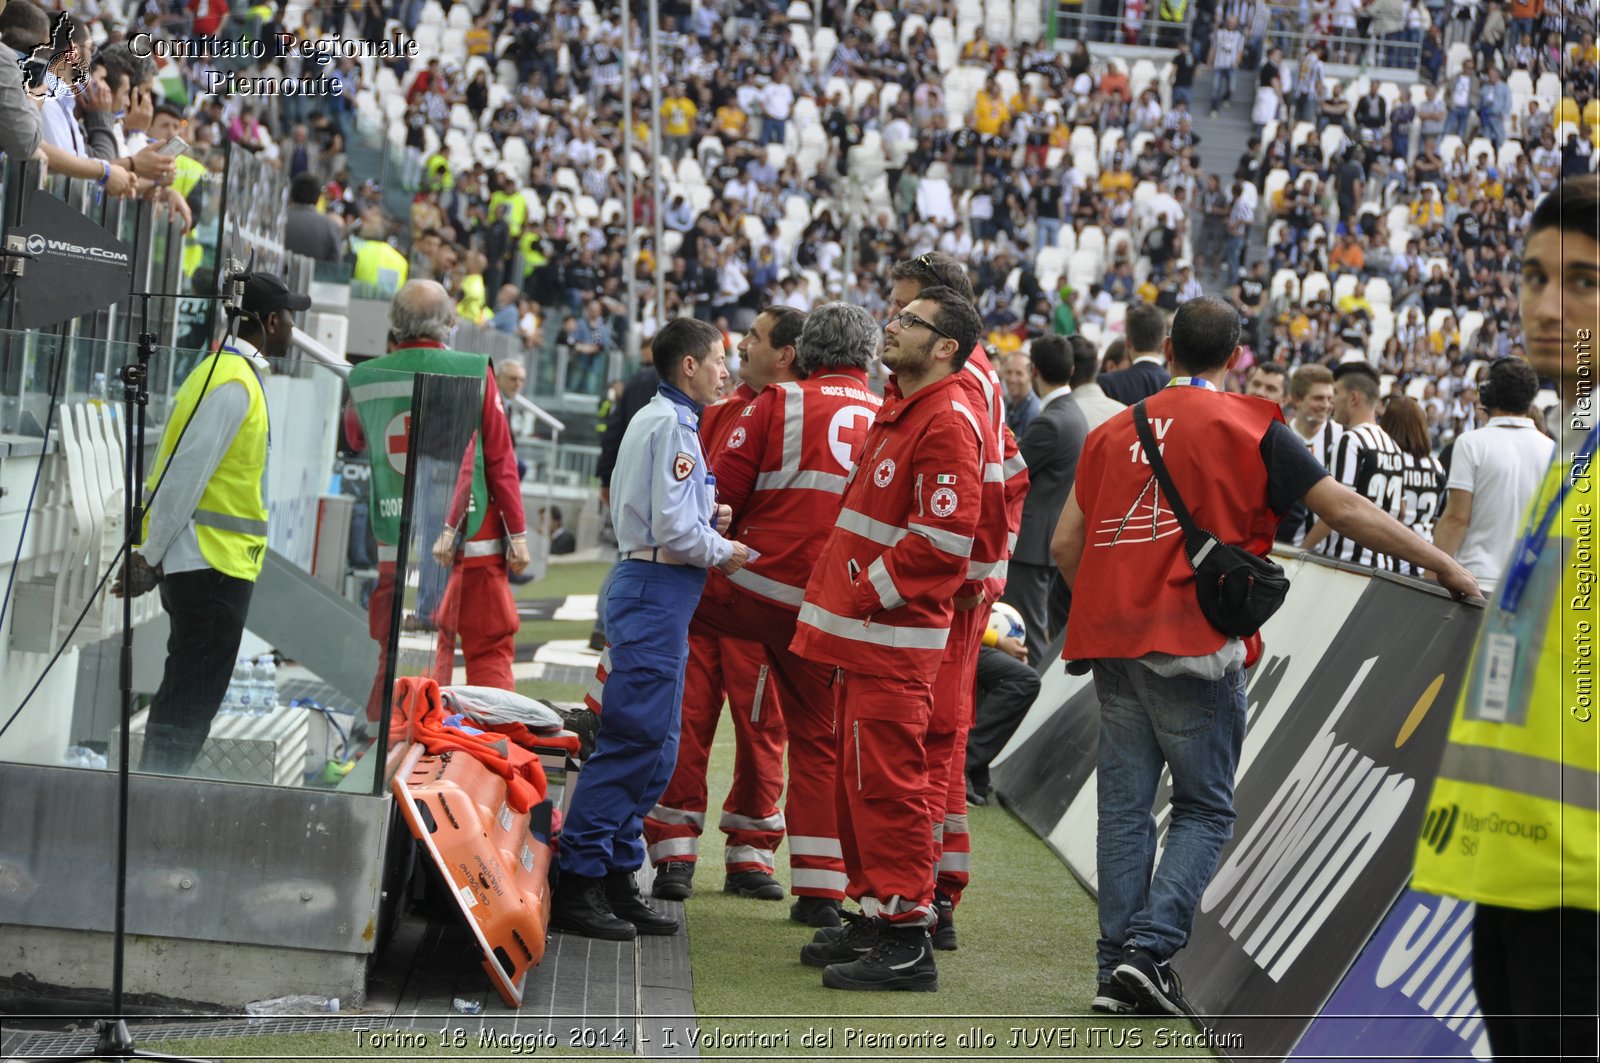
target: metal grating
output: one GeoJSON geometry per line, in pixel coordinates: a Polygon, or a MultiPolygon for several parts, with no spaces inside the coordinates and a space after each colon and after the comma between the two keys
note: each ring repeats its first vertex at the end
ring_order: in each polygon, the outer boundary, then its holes
{"type": "MultiPolygon", "coordinates": [[[[340,1015],[293,1017],[271,1017],[252,1020],[242,1017],[219,1018],[212,1021],[130,1023],[130,1032],[136,1044],[142,1047],[161,1041],[237,1037],[272,1034],[347,1031],[389,1027],[390,1016],[383,1014],[348,1014],[340,1015]]],[[[21,1033],[7,1037],[3,1047],[4,1058],[22,1057],[77,1056],[87,1054],[96,1046],[97,1034],[91,1029],[62,1032],[21,1033]]]]}

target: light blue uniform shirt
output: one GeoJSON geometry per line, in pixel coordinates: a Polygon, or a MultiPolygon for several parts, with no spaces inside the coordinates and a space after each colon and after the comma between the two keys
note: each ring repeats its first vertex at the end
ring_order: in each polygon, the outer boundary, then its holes
{"type": "Polygon", "coordinates": [[[733,545],[711,526],[715,508],[715,487],[698,435],[698,406],[688,396],[668,383],[661,383],[655,396],[630,422],[620,447],[612,481],[613,525],[622,554],[659,547],[667,560],[708,569],[726,562],[732,555],[733,545]]]}

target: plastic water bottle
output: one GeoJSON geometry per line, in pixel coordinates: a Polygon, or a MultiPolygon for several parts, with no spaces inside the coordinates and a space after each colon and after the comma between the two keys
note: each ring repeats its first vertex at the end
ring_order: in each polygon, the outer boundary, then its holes
{"type": "Polygon", "coordinates": [[[241,657],[237,660],[220,712],[233,715],[246,714],[251,701],[252,689],[252,671],[248,659],[241,657]]]}
{"type": "Polygon", "coordinates": [[[329,998],[307,994],[299,994],[276,998],[250,1002],[245,1005],[245,1012],[251,1016],[272,1016],[303,1015],[338,1012],[340,1007],[339,997],[329,998]]]}
{"type": "Polygon", "coordinates": [[[254,669],[255,699],[251,716],[267,716],[276,711],[277,705],[275,671],[275,662],[271,655],[265,655],[257,660],[254,669]]]}

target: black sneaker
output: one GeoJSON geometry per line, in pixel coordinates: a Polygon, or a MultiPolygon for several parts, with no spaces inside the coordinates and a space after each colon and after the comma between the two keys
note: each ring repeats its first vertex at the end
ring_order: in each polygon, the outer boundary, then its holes
{"type": "Polygon", "coordinates": [[[1167,962],[1157,961],[1149,951],[1130,943],[1124,946],[1121,962],[1113,972],[1113,980],[1136,997],[1143,1004],[1159,1013],[1182,1015],[1193,1015],[1192,1009],[1184,997],[1179,978],[1167,962]]]}
{"type": "Polygon", "coordinates": [[[731,872],[726,875],[723,889],[724,893],[735,893],[745,897],[762,900],[781,901],[785,895],[784,887],[771,875],[763,871],[753,870],[740,872],[731,872]]]}
{"type": "Polygon", "coordinates": [[[807,966],[824,967],[857,959],[869,951],[877,942],[882,923],[859,913],[843,913],[843,927],[820,929],[812,942],[801,949],[801,962],[807,966]]]}
{"type": "Polygon", "coordinates": [[[887,991],[896,990],[930,992],[938,990],[938,979],[932,946],[926,929],[920,926],[905,927],[885,926],[879,933],[874,946],[859,958],[826,966],[822,978],[824,986],[836,989],[863,991],[887,991]]]}
{"type": "Polygon", "coordinates": [[[836,899],[823,897],[801,896],[791,906],[789,918],[793,921],[815,928],[837,928],[841,926],[841,902],[836,899]]]}
{"type": "Polygon", "coordinates": [[[969,776],[966,782],[966,802],[968,806],[983,807],[990,803],[987,794],[987,788],[980,789],[969,776]]]}
{"type": "Polygon", "coordinates": [[[953,901],[941,893],[936,893],[934,907],[937,920],[936,926],[931,936],[932,948],[942,951],[956,951],[958,947],[957,934],[953,919],[953,901]]]}
{"type": "Polygon", "coordinates": [[[675,916],[657,911],[643,901],[632,871],[624,870],[613,870],[607,874],[604,883],[606,898],[615,916],[632,924],[640,934],[665,936],[675,934],[679,928],[679,921],[675,916]]]}
{"type": "Polygon", "coordinates": [[[695,867],[695,863],[684,861],[667,861],[655,867],[655,876],[651,892],[654,898],[667,900],[685,900],[692,895],[692,880],[695,867]]]}
{"type": "Polygon", "coordinates": [[[1141,1002],[1133,993],[1114,981],[1100,983],[1090,1006],[1091,1011],[1104,1014],[1125,1015],[1138,1014],[1141,1002]]]}
{"type": "Polygon", "coordinates": [[[634,924],[614,914],[607,896],[604,880],[568,873],[561,874],[552,898],[549,925],[551,929],[607,940],[625,941],[634,940],[638,931],[634,924]]]}

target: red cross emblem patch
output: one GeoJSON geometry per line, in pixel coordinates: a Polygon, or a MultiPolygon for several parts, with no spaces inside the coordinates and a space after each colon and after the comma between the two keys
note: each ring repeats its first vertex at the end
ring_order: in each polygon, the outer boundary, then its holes
{"type": "Polygon", "coordinates": [[[676,457],[673,468],[675,479],[680,482],[686,479],[694,470],[696,466],[696,458],[686,452],[679,452],[676,457]]]}
{"type": "Polygon", "coordinates": [[[406,471],[411,415],[408,410],[395,416],[386,428],[384,433],[385,453],[390,466],[402,476],[406,471]]]}

